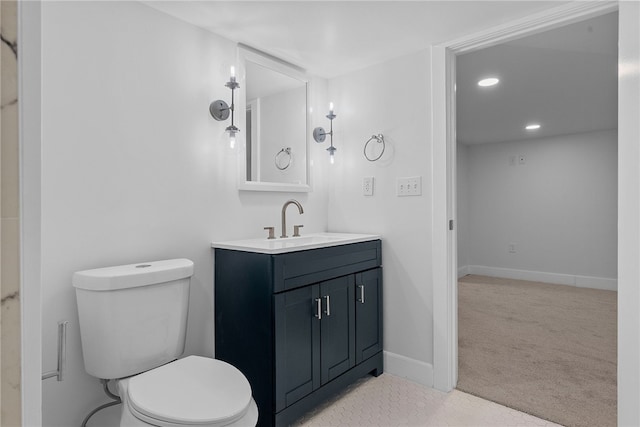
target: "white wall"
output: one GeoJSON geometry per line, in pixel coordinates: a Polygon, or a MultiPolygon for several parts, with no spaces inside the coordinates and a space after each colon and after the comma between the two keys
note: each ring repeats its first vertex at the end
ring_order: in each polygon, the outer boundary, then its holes
{"type": "MultiPolygon", "coordinates": [[[[540,280],[594,287],[614,288],[617,271],[617,133],[613,131],[603,131],[548,138],[510,142],[472,145],[468,146],[467,175],[468,230],[459,229],[460,248],[468,248],[466,262],[472,272],[484,272],[477,267],[484,267],[487,274],[514,274],[513,270],[540,273],[540,280]],[[509,244],[515,244],[515,253],[509,253],[509,244]],[[520,156],[524,156],[524,164],[520,163],[520,156]]],[[[459,163],[459,168],[465,168],[464,163],[459,163]]]]}
{"type": "Polygon", "coordinates": [[[458,254],[458,258],[457,262],[458,266],[459,276],[467,275],[466,268],[469,264],[469,243],[467,237],[469,233],[469,174],[468,170],[469,166],[469,147],[463,144],[458,143],[456,146],[456,160],[457,164],[456,169],[456,193],[457,199],[456,203],[457,219],[457,233],[458,239],[457,244],[458,254]]]}
{"type": "MultiPolygon", "coordinates": [[[[322,167],[313,168],[314,192],[308,194],[262,193],[239,192],[236,188],[237,162],[224,134],[225,122],[217,122],[209,115],[208,106],[213,99],[229,97],[230,91],[224,87],[230,66],[236,61],[236,44],[184,23],[137,2],[43,2],[42,7],[42,269],[43,371],[56,369],[56,322],[63,319],[69,320],[67,377],[62,383],[51,379],[43,382],[43,426],[78,426],[88,411],[107,401],[97,380],[84,373],[75,298],[70,275],[77,270],[184,256],[194,261],[186,354],[213,355],[213,259],[210,241],[263,236],[262,226],[279,224],[282,203],[293,196],[303,203],[305,232],[326,231],[327,203],[322,167]]],[[[323,150],[313,147],[312,157],[323,150]]]]}
{"type": "Polygon", "coordinates": [[[387,371],[408,376],[427,384],[431,384],[432,332],[430,253],[431,223],[430,166],[428,162],[430,146],[429,74],[430,60],[428,51],[423,51],[329,80],[329,99],[335,103],[334,144],[338,149],[332,169],[329,199],[329,230],[336,231],[379,233],[383,236],[384,298],[384,330],[387,371]],[[396,197],[395,177],[422,176],[422,197],[396,197]],[[383,159],[373,163],[366,160],[363,155],[364,144],[372,134],[384,134],[387,146],[383,159]],[[374,195],[369,197],[362,196],[362,181],[365,176],[374,176],[374,195]]]}

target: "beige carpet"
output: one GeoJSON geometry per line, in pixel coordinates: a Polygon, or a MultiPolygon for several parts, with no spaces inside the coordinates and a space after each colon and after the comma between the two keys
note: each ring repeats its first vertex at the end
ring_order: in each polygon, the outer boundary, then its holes
{"type": "Polygon", "coordinates": [[[566,426],[615,426],[617,406],[616,376],[617,360],[617,292],[531,282],[469,275],[460,279],[458,289],[459,368],[458,389],[566,426]]]}

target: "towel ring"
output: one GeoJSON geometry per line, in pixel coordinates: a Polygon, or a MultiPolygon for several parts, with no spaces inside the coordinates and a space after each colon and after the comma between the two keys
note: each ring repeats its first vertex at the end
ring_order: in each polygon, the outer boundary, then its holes
{"type": "Polygon", "coordinates": [[[376,135],[372,135],[370,139],[365,143],[363,151],[364,156],[368,161],[373,162],[378,160],[383,156],[386,146],[383,134],[380,134],[376,135]],[[382,144],[382,150],[380,154],[376,157],[374,158],[370,158],[367,153],[367,149],[368,145],[374,140],[377,142],[382,144]]]}
{"type": "Polygon", "coordinates": [[[292,159],[291,149],[292,148],[288,147],[287,148],[283,148],[275,155],[274,160],[275,166],[280,170],[285,170],[290,166],[292,159]],[[280,164],[279,159],[282,159],[284,155],[288,155],[286,165],[282,166],[280,164]]]}

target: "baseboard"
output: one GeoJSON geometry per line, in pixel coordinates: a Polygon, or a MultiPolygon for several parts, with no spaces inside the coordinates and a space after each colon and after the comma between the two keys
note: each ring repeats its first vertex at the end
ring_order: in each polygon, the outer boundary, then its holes
{"type": "Polygon", "coordinates": [[[458,278],[465,277],[463,276],[467,275],[472,273],[469,273],[469,266],[463,266],[458,268],[458,278]]]}
{"type": "Polygon", "coordinates": [[[408,379],[415,382],[429,387],[433,387],[433,365],[425,362],[420,361],[386,351],[384,351],[384,371],[387,373],[408,379]]]}
{"type": "Polygon", "coordinates": [[[587,288],[615,291],[617,291],[617,279],[595,277],[542,272],[492,267],[473,265],[469,265],[458,269],[459,274],[463,269],[468,274],[473,274],[496,277],[513,279],[534,281],[587,288]]]}

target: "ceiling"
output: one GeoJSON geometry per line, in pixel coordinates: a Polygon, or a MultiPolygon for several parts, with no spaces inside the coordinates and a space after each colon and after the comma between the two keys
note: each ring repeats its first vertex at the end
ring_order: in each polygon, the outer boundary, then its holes
{"type": "MultiPolygon", "coordinates": [[[[331,78],[425,49],[434,44],[445,42],[567,3],[563,1],[216,1],[184,1],[142,0],[144,4],[196,26],[236,42],[243,43],[298,66],[315,76],[331,78]]],[[[617,120],[617,14],[610,14],[457,57],[457,126],[458,141],[465,144],[506,141],[615,128],[617,120]],[[497,86],[480,91],[476,83],[480,76],[494,74],[502,80],[497,86]],[[531,121],[540,121],[541,127],[537,132],[524,132],[523,127],[531,121]]]]}
{"type": "Polygon", "coordinates": [[[471,53],[457,56],[457,141],[464,144],[511,141],[617,128],[617,12],[602,16],[471,53]],[[501,80],[496,86],[483,88],[476,85],[480,78],[493,75],[501,80]],[[525,131],[524,126],[532,122],[540,123],[540,129],[535,131],[525,131]]]}
{"type": "Polygon", "coordinates": [[[510,21],[565,3],[561,1],[176,1],[152,0],[142,2],[177,18],[237,42],[243,43],[306,69],[310,74],[326,78],[331,78],[424,49],[433,44],[447,41],[510,21]]]}

